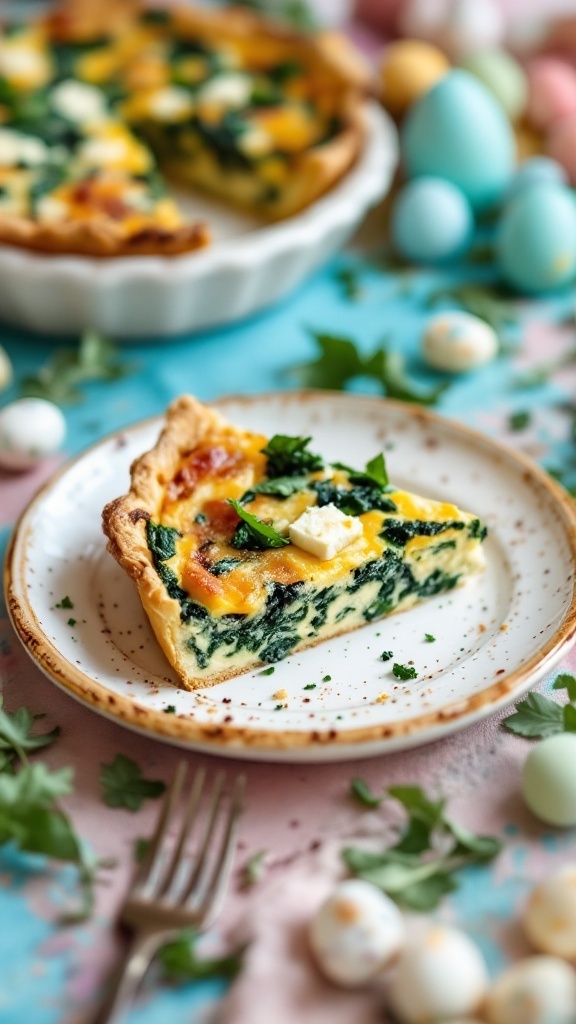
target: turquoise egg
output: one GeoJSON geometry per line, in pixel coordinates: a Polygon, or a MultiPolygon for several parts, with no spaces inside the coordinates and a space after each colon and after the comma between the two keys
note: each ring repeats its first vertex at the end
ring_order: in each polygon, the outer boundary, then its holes
{"type": "Polygon", "coordinates": [[[393,242],[397,251],[409,260],[428,263],[446,260],[460,253],[470,241],[473,227],[473,217],[470,205],[462,192],[449,182],[438,178],[422,177],[407,184],[398,195],[393,208],[391,226],[393,242]]]}
{"type": "Polygon", "coordinates": [[[545,156],[537,156],[525,160],[518,168],[505,195],[505,201],[511,199],[527,186],[537,183],[542,183],[556,185],[564,185],[568,183],[568,176],[565,170],[557,161],[545,156]]]}
{"type": "Polygon", "coordinates": [[[502,274],[509,283],[522,292],[531,293],[543,292],[563,285],[573,277],[576,269],[576,204],[569,190],[557,185],[538,183],[525,188],[514,197],[504,208],[496,236],[496,253],[502,274]]]}
{"type": "Polygon", "coordinates": [[[515,165],[515,141],[510,123],[499,104],[485,87],[466,71],[454,70],[445,76],[412,107],[405,120],[401,135],[401,145],[404,164],[409,177],[433,176],[445,179],[460,188],[475,210],[491,208],[500,200],[511,180],[515,165]]]}
{"type": "Polygon", "coordinates": [[[499,103],[510,120],[517,121],[525,111],[528,95],[528,86],[526,74],[518,61],[504,50],[481,50],[472,52],[462,62],[462,67],[476,77],[493,95],[499,103]]]}

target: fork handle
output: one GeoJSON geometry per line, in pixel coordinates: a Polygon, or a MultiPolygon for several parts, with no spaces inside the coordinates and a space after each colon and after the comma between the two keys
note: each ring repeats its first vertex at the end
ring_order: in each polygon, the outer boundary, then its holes
{"type": "Polygon", "coordinates": [[[133,1001],[137,989],[155,954],[173,933],[160,932],[135,934],[131,940],[124,958],[118,970],[112,978],[111,987],[97,1013],[92,1024],[118,1024],[133,1001]]]}

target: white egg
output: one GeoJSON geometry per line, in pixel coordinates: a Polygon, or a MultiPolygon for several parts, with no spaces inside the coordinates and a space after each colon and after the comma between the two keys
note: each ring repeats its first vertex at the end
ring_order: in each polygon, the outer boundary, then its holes
{"type": "Polygon", "coordinates": [[[44,459],[58,451],[64,441],[66,430],[65,418],[59,408],[51,402],[37,398],[24,398],[10,404],[0,410],[0,467],[13,471],[23,471],[31,469],[44,459]]]}
{"type": "Polygon", "coordinates": [[[359,879],[352,879],[340,883],[331,895],[322,905],[311,922],[310,941],[315,958],[322,972],[332,981],[343,986],[352,987],[362,985],[376,977],[398,953],[405,941],[405,926],[403,917],[394,903],[372,884],[359,879]]]}
{"type": "Polygon", "coordinates": [[[402,1024],[427,1024],[431,1021],[451,1020],[473,1014],[477,1011],[488,987],[488,974],[481,952],[469,937],[457,929],[441,926],[431,928],[418,939],[408,945],[401,956],[391,981],[389,994],[392,1009],[402,1024]]]}
{"type": "Polygon", "coordinates": [[[458,60],[475,51],[498,48],[502,44],[505,28],[504,16],[500,7],[494,0],[451,0],[444,19],[440,43],[454,60],[458,60]]]}
{"type": "Polygon", "coordinates": [[[497,980],[488,994],[483,1012],[489,1024],[573,1024],[576,1019],[576,974],[569,964],[555,957],[536,956],[525,959],[509,967],[497,980]]]}
{"type": "Polygon", "coordinates": [[[426,323],[422,341],[422,352],[424,360],[432,367],[445,371],[455,373],[470,371],[486,364],[494,359],[498,351],[498,339],[494,330],[483,320],[466,312],[451,311],[433,315],[426,323]]]}
{"type": "Polygon", "coordinates": [[[572,961],[576,961],[576,864],[564,866],[542,882],[534,889],[526,905],[523,921],[526,934],[533,946],[540,951],[572,961]]]}
{"type": "Polygon", "coordinates": [[[0,391],[1,391],[9,387],[13,378],[13,369],[11,361],[5,349],[0,345],[0,391]]]}

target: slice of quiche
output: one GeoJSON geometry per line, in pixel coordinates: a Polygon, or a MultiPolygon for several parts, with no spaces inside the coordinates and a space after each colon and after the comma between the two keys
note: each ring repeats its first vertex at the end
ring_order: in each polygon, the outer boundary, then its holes
{"type": "Polygon", "coordinates": [[[169,408],[167,423],[155,448],[132,464],[130,492],[106,505],[102,520],[110,551],[136,583],[141,600],[165,654],[188,690],[210,685],[362,625],[454,587],[484,566],[482,544],[487,530],[477,517],[449,503],[432,501],[390,486],[382,454],[374,456],[362,470],[326,461],[310,449],[311,438],[279,436],[269,438],[232,427],[217,412],[184,395],[169,408]]]}

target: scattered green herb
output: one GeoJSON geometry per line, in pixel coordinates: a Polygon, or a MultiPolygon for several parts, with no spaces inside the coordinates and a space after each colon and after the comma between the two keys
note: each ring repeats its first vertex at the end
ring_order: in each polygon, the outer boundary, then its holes
{"type": "Polygon", "coordinates": [[[477,836],[445,817],[446,800],[430,801],[420,787],[400,786],[388,789],[388,795],[399,802],[407,812],[408,820],[397,844],[381,852],[371,852],[353,847],[345,848],[341,854],[351,873],[376,885],[402,906],[418,912],[427,912],[436,908],[444,896],[458,888],[457,875],[460,870],[470,865],[489,862],[496,857],[503,845],[496,837],[477,836]]]}
{"type": "Polygon", "coordinates": [[[303,385],[314,388],[342,390],[357,377],[370,377],[377,381],[383,393],[394,399],[433,406],[448,388],[448,383],[426,391],[415,386],[406,374],[404,357],[398,352],[391,352],[383,345],[367,356],[362,355],[352,340],[331,335],[312,331],[312,335],[320,351],[317,358],[308,363],[297,366],[292,371],[303,385]]]}
{"type": "Polygon", "coordinates": [[[373,808],[379,806],[384,798],[374,795],[371,791],[367,783],[362,778],[354,778],[351,783],[350,791],[350,795],[359,802],[365,806],[373,808]]]}
{"type": "Polygon", "coordinates": [[[519,410],[510,414],[508,421],[509,429],[514,432],[519,432],[524,430],[530,425],[532,416],[528,410],[519,410]]]}
{"type": "Polygon", "coordinates": [[[76,623],[77,620],[73,618],[69,618],[67,624],[72,627],[73,627],[77,624],[76,623]]]}
{"type": "Polygon", "coordinates": [[[237,528],[231,542],[234,547],[242,549],[254,549],[263,550],[269,548],[278,548],[290,544],[289,539],[282,536],[270,525],[265,523],[257,517],[243,508],[241,504],[233,499],[227,499],[229,503],[235,510],[243,522],[237,528]]]}
{"type": "Polygon", "coordinates": [[[553,688],[555,690],[566,690],[570,702],[576,702],[576,677],[569,673],[560,673],[554,681],[553,688]]]}
{"type": "Polygon", "coordinates": [[[59,726],[45,733],[35,734],[31,733],[35,723],[41,719],[42,715],[34,716],[27,708],[21,708],[13,713],[6,712],[3,708],[3,698],[0,694],[0,771],[13,767],[13,758],[18,758],[25,766],[28,762],[27,754],[51,745],[60,734],[59,726]]]}
{"type": "Polygon", "coordinates": [[[139,837],[134,840],[134,858],[137,863],[141,863],[143,861],[147,854],[151,844],[151,840],[147,838],[139,837]]]}
{"type": "Polygon", "coordinates": [[[324,676],[322,681],[324,682],[328,682],[332,679],[331,675],[328,674],[324,676]]]}
{"type": "Polygon", "coordinates": [[[323,459],[307,449],[312,438],[286,435],[274,435],[261,452],[267,456],[267,466],[268,476],[275,479],[298,476],[306,472],[312,472],[323,469],[323,459]]]}
{"type": "Polygon", "coordinates": [[[275,671],[275,667],[273,666],[269,666],[269,667],[263,670],[262,670],[261,674],[265,676],[269,676],[273,674],[275,671]]]}
{"type": "Polygon", "coordinates": [[[380,658],[382,661],[386,662],[390,660],[394,657],[394,655],[392,651],[385,651],[381,653],[380,658]]]}
{"type": "Polygon", "coordinates": [[[142,777],[142,772],[139,766],[131,759],[122,754],[117,754],[113,762],[101,765],[100,781],[104,791],[104,800],[109,807],[120,808],[125,808],[131,811],[138,811],[146,798],[159,798],[165,790],[165,783],[159,780],[148,780],[142,777]]]}
{"type": "Polygon", "coordinates": [[[429,633],[425,633],[425,638],[426,642],[431,643],[436,641],[436,639],[433,635],[429,633]]]}
{"type": "Polygon", "coordinates": [[[529,693],[527,697],[517,704],[514,713],[503,720],[503,724],[509,731],[527,738],[543,738],[566,731],[574,731],[574,717],[576,697],[576,677],[564,672],[555,679],[554,690],[567,690],[570,703],[561,705],[551,698],[535,692],[529,693]]]}
{"type": "Polygon", "coordinates": [[[308,683],[310,684],[306,684],[303,688],[305,690],[312,690],[316,688],[316,684],[314,683],[308,683]]]}
{"type": "Polygon", "coordinates": [[[168,705],[167,707],[163,709],[165,714],[175,714],[176,712],[176,707],[173,705],[168,705]]]}
{"type": "Polygon", "coordinates": [[[195,949],[199,936],[195,931],[186,930],[181,933],[177,939],[161,948],[159,952],[159,958],[166,978],[171,981],[180,983],[190,981],[217,977],[230,979],[234,979],[239,973],[242,967],[246,946],[241,946],[225,957],[213,959],[199,959],[195,949]]]}
{"type": "Polygon", "coordinates": [[[417,678],[418,673],[414,667],[397,663],[394,663],[392,671],[395,677],[402,680],[409,680],[417,678]]]}
{"type": "Polygon", "coordinates": [[[283,704],[277,704],[274,709],[275,710],[282,710],[284,706],[283,704]]]}
{"type": "Polygon", "coordinates": [[[71,600],[68,596],[66,596],[54,606],[58,609],[73,609],[74,606],[71,600]]]}
{"type": "Polygon", "coordinates": [[[21,394],[27,397],[40,397],[60,405],[75,404],[83,400],[81,386],[92,381],[114,381],[126,376],[133,370],[132,366],[119,359],[117,350],[111,342],[94,331],[86,331],[81,338],[78,347],[57,349],[46,364],[36,374],[24,378],[21,383],[21,394]]]}
{"type": "Polygon", "coordinates": [[[241,887],[245,889],[250,888],[257,884],[262,877],[263,873],[265,860],[267,855],[267,850],[260,850],[251,856],[245,864],[241,872],[241,887]]]}
{"type": "Polygon", "coordinates": [[[351,301],[357,300],[362,295],[362,288],[360,284],[360,275],[358,269],[351,266],[339,268],[334,275],[336,281],[340,287],[344,298],[351,301]]]}

